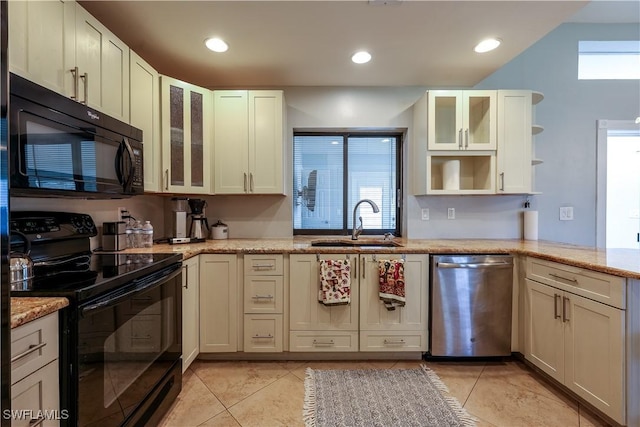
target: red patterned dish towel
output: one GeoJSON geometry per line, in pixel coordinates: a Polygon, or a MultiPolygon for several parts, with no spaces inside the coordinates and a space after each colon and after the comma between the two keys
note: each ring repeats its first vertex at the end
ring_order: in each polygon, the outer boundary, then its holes
{"type": "Polygon", "coordinates": [[[325,305],[345,305],[350,303],[350,297],[351,291],[350,287],[351,271],[350,260],[320,260],[320,279],[319,302],[325,305]]]}
{"type": "Polygon", "coordinates": [[[379,297],[384,303],[387,310],[395,310],[396,307],[401,307],[405,306],[405,289],[404,266],[404,260],[378,260],[379,280],[379,297]]]}

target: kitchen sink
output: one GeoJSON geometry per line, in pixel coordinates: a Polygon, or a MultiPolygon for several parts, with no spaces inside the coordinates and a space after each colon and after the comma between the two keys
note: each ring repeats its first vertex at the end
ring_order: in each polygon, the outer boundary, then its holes
{"type": "Polygon", "coordinates": [[[311,241],[311,247],[398,247],[403,246],[397,242],[389,240],[370,240],[366,239],[360,240],[354,240],[338,239],[334,240],[325,239],[321,240],[311,241]]]}

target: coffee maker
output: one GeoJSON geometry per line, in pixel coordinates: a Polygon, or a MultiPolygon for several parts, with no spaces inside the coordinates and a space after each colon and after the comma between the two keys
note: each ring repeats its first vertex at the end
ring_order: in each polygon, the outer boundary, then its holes
{"type": "Polygon", "coordinates": [[[191,225],[189,234],[190,242],[204,241],[206,239],[209,230],[208,223],[204,210],[207,205],[206,201],[202,199],[189,199],[188,202],[191,212],[190,214],[191,218],[191,225]]]}

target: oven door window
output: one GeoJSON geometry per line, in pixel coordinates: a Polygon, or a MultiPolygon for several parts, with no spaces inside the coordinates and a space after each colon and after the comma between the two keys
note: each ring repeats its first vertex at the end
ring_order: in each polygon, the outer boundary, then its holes
{"type": "Polygon", "coordinates": [[[161,286],[121,298],[115,304],[85,311],[79,321],[79,351],[78,426],[93,424],[104,426],[119,425],[136,407],[181,355],[178,306],[181,302],[178,292],[181,288],[174,278],[161,286]]]}
{"type": "Polygon", "coordinates": [[[19,153],[21,157],[19,164],[23,187],[93,192],[106,191],[113,187],[117,191],[122,189],[121,179],[117,176],[115,163],[122,155],[121,143],[98,136],[89,130],[85,130],[65,125],[22,111],[19,116],[20,124],[20,144],[19,153]]]}

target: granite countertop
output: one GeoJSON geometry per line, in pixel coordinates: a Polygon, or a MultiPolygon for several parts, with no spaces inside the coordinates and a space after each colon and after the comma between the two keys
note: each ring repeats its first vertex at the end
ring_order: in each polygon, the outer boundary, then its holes
{"type": "MultiPolygon", "coordinates": [[[[468,254],[494,254],[507,253],[527,255],[578,267],[629,278],[640,279],[640,250],[630,249],[604,249],[543,241],[534,241],[495,239],[409,239],[399,238],[393,239],[402,246],[394,247],[312,247],[311,242],[315,240],[333,240],[337,239],[350,241],[350,237],[314,236],[298,236],[293,238],[271,239],[244,239],[208,240],[202,243],[179,245],[155,244],[152,248],[140,249],[129,249],[124,253],[181,253],[185,259],[201,254],[216,253],[247,253],[251,254],[270,253],[407,253],[451,254],[455,253],[468,254]]],[[[360,237],[361,241],[380,241],[380,238],[360,237]]]]}
{"type": "Polygon", "coordinates": [[[59,297],[15,297],[11,299],[11,328],[15,328],[19,326],[59,310],[69,305],[69,301],[65,298],[59,297]]]}

